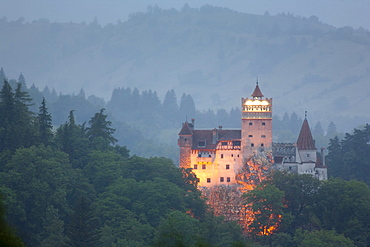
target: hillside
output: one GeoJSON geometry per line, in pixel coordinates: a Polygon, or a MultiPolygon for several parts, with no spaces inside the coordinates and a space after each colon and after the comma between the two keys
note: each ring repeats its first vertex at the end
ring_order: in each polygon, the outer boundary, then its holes
{"type": "Polygon", "coordinates": [[[369,120],[368,113],[370,102],[370,33],[362,29],[354,30],[350,27],[337,28],[320,22],[316,17],[305,18],[290,14],[270,15],[253,15],[210,6],[194,9],[185,6],[181,11],[173,10],[163,10],[157,7],[148,8],[148,13],[134,13],[127,22],[112,24],[102,27],[97,22],[87,23],[51,23],[45,19],[27,23],[23,21],[9,22],[4,19],[0,20],[0,66],[4,68],[11,77],[15,77],[21,72],[33,83],[42,88],[47,85],[65,93],[79,91],[82,86],[87,94],[94,94],[109,100],[114,87],[126,87],[156,90],[162,98],[169,89],[191,94],[194,98],[197,108],[204,109],[232,108],[240,105],[240,98],[249,96],[258,76],[263,94],[274,99],[274,112],[281,116],[285,111],[303,113],[307,108],[311,122],[320,120],[326,125],[332,120],[336,121],[339,129],[348,131],[352,128],[369,120]]]}

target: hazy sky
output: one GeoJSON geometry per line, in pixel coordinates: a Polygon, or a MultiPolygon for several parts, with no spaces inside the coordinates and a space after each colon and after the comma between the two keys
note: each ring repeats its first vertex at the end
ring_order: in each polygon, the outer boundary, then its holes
{"type": "Polygon", "coordinates": [[[370,0],[189,0],[187,1],[177,0],[90,0],[0,0],[0,18],[5,16],[10,20],[15,20],[23,16],[26,21],[30,21],[42,18],[46,18],[53,22],[83,22],[81,21],[91,22],[96,16],[101,26],[110,23],[115,23],[119,20],[125,21],[130,13],[134,13],[140,11],[146,11],[146,6],[156,4],[162,8],[173,8],[180,9],[186,2],[192,7],[199,7],[205,4],[227,7],[242,12],[258,14],[263,14],[266,10],[272,15],[283,12],[290,12],[294,14],[309,17],[314,14],[323,22],[339,27],[349,25],[357,28],[361,26],[370,30],[370,23],[369,19],[370,7],[370,0]]]}

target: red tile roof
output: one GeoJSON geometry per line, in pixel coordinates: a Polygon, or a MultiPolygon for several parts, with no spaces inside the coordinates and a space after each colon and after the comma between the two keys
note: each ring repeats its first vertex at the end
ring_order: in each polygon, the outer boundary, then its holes
{"type": "Polygon", "coordinates": [[[315,144],[311,133],[310,127],[309,127],[307,119],[305,119],[302,125],[302,126],[297,142],[297,146],[298,150],[316,150],[315,144]]]}
{"type": "Polygon", "coordinates": [[[191,135],[193,134],[191,130],[188,122],[185,122],[182,127],[181,131],[180,131],[179,135],[191,135]]]}
{"type": "Polygon", "coordinates": [[[254,91],[251,96],[254,97],[263,97],[264,96],[261,91],[258,85],[259,84],[257,84],[254,90],[254,91]]]}

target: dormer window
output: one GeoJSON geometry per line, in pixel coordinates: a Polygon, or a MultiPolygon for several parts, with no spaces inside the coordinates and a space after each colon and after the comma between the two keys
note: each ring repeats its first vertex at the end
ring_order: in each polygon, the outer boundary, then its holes
{"type": "Polygon", "coordinates": [[[198,142],[198,147],[205,147],[206,145],[205,141],[200,141],[202,142],[198,142]]]}
{"type": "Polygon", "coordinates": [[[221,146],[225,146],[229,143],[225,142],[220,143],[223,145],[221,146]]]}

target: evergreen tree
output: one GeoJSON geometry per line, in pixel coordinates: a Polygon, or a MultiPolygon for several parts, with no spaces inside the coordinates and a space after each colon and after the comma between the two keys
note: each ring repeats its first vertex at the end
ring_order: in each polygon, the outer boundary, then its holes
{"type": "Polygon", "coordinates": [[[66,241],[67,239],[64,234],[64,223],[60,218],[60,216],[57,209],[52,206],[49,206],[46,210],[44,218],[43,227],[43,231],[41,235],[40,246],[43,247],[62,247],[66,246],[66,241]]]}
{"type": "Polygon", "coordinates": [[[20,83],[22,87],[26,88],[26,82],[25,78],[22,73],[19,75],[18,81],[19,85],[20,83]]]}
{"type": "Polygon", "coordinates": [[[175,124],[175,123],[178,119],[178,107],[176,95],[175,91],[173,89],[169,91],[167,91],[167,92],[164,99],[162,107],[164,117],[170,121],[171,123],[175,124]]]}
{"type": "Polygon", "coordinates": [[[75,123],[74,112],[72,109],[69,114],[68,121],[60,126],[56,131],[55,140],[56,144],[61,150],[69,155],[70,162],[74,168],[83,168],[86,158],[87,160],[88,146],[88,140],[85,135],[85,131],[83,126],[80,126],[75,123]]]}
{"type": "Polygon", "coordinates": [[[180,116],[183,116],[194,117],[196,112],[195,105],[194,101],[191,95],[187,95],[184,93],[181,98],[179,110],[180,116]]]}
{"type": "Polygon", "coordinates": [[[109,143],[113,144],[117,142],[117,139],[112,136],[115,131],[116,130],[110,127],[112,123],[111,122],[106,120],[107,116],[107,115],[104,114],[104,108],[102,108],[99,113],[96,113],[94,117],[93,116],[89,122],[90,127],[87,128],[87,136],[90,140],[92,142],[98,138],[100,137],[101,138],[105,141],[109,143]]]}
{"type": "Polygon", "coordinates": [[[23,247],[24,245],[20,239],[16,236],[14,234],[7,223],[5,219],[6,214],[2,196],[0,193],[0,246],[8,247],[23,247]]]}
{"type": "Polygon", "coordinates": [[[88,247],[101,246],[100,242],[101,234],[99,226],[99,219],[95,216],[89,201],[86,197],[81,197],[78,201],[73,213],[70,217],[70,223],[68,229],[68,238],[69,236],[68,246],[75,247],[88,247]]]}
{"type": "Polygon", "coordinates": [[[35,124],[33,113],[29,110],[30,102],[32,101],[27,92],[21,90],[22,85],[18,83],[14,94],[11,87],[7,81],[4,81],[3,87],[0,93],[0,136],[1,142],[0,151],[5,149],[13,151],[20,147],[28,147],[35,144],[35,124]]]}
{"type": "Polygon", "coordinates": [[[314,137],[315,136],[317,138],[325,136],[324,135],[324,131],[323,129],[320,121],[319,120],[316,124],[312,133],[314,137]]]}
{"type": "Polygon", "coordinates": [[[0,142],[1,140],[0,147],[0,151],[2,151],[6,149],[10,149],[10,150],[14,149],[12,145],[12,139],[11,132],[12,130],[11,125],[14,120],[14,111],[15,106],[14,99],[14,94],[10,85],[7,81],[4,80],[4,83],[1,91],[0,92],[0,142]]]}
{"type": "Polygon", "coordinates": [[[337,133],[337,129],[336,126],[333,121],[331,121],[328,126],[328,127],[327,131],[326,136],[330,137],[334,137],[337,133]]]}
{"type": "Polygon", "coordinates": [[[44,144],[45,145],[50,145],[53,137],[52,128],[53,128],[52,123],[52,118],[50,113],[48,113],[48,109],[46,106],[46,101],[44,97],[41,104],[39,108],[38,120],[39,126],[39,133],[40,143],[44,144]]]}
{"type": "Polygon", "coordinates": [[[0,82],[2,82],[6,80],[6,76],[4,71],[2,67],[0,69],[0,82]]]}

